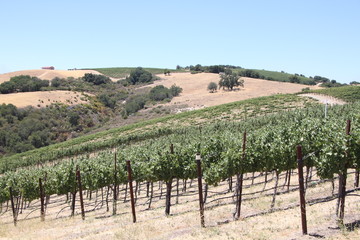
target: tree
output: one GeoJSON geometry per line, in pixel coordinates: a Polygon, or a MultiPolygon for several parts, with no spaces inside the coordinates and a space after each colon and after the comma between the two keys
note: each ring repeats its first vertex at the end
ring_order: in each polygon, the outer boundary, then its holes
{"type": "Polygon", "coordinates": [[[52,79],[51,82],[51,86],[57,88],[61,86],[63,80],[61,78],[57,77],[56,77],[52,79]]]}
{"type": "Polygon", "coordinates": [[[217,89],[218,86],[217,85],[215,82],[210,82],[207,88],[211,93],[214,93],[217,89]]]}
{"type": "Polygon", "coordinates": [[[172,96],[170,90],[162,85],[158,85],[150,90],[149,96],[151,100],[157,101],[161,101],[168,98],[169,100],[172,96]]]}
{"type": "Polygon", "coordinates": [[[84,77],[83,78],[84,81],[91,83],[95,85],[97,85],[109,83],[111,82],[110,78],[107,77],[103,75],[99,75],[90,73],[85,73],[84,77]]]}
{"type": "Polygon", "coordinates": [[[298,76],[296,75],[291,75],[289,78],[290,82],[293,83],[300,83],[300,80],[298,76]]]}
{"type": "Polygon", "coordinates": [[[219,82],[219,88],[225,88],[225,87],[229,90],[233,90],[233,88],[239,86],[244,87],[244,80],[239,78],[241,77],[234,73],[229,74],[225,73],[226,74],[222,74],[220,78],[221,78],[219,82]]]}
{"type": "Polygon", "coordinates": [[[164,75],[167,76],[167,75],[170,76],[170,72],[171,74],[170,70],[166,69],[164,71],[164,75]]]}
{"type": "Polygon", "coordinates": [[[130,76],[126,78],[127,82],[128,82],[133,85],[137,84],[138,83],[149,83],[153,81],[154,79],[153,75],[149,72],[145,70],[141,67],[139,67],[132,71],[131,70],[130,76]]]}

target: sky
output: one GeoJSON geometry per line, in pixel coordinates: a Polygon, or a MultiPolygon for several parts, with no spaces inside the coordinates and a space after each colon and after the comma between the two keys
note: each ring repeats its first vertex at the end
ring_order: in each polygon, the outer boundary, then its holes
{"type": "Polygon", "coordinates": [[[31,69],[39,69],[44,66],[53,66],[57,69],[114,67],[145,67],[174,68],[178,65],[182,66],[197,65],[214,65],[218,64],[239,66],[252,69],[261,69],[302,74],[309,76],[319,75],[345,83],[360,81],[360,1],[356,0],[233,0],[214,1],[210,0],[175,1],[167,0],[138,1],[106,0],[99,1],[67,0],[58,1],[22,0],[0,0],[0,73],[31,69]]]}

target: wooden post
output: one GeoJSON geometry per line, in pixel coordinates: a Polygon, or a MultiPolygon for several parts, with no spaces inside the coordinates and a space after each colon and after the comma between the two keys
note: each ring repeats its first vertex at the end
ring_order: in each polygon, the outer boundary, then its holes
{"type": "Polygon", "coordinates": [[[116,160],[117,162],[117,156],[115,151],[114,158],[114,178],[113,195],[113,215],[116,215],[117,209],[117,164],[116,160]]]}
{"type": "Polygon", "coordinates": [[[14,224],[16,227],[17,223],[17,219],[14,201],[12,190],[12,187],[9,188],[10,196],[11,204],[13,215],[14,224]]]}
{"type": "MultiPolygon", "coordinates": [[[[348,169],[347,162],[345,162],[343,163],[343,168],[340,172],[339,177],[339,198],[340,202],[339,222],[342,226],[343,224],[344,215],[345,207],[346,188],[347,176],[347,167],[348,169]]],[[[351,120],[347,120],[346,131],[346,135],[350,135],[351,124],[351,120]]],[[[346,152],[345,155],[346,159],[348,156],[348,152],[346,152]]]]}
{"type": "Polygon", "coordinates": [[[44,192],[42,183],[42,179],[40,177],[39,179],[39,183],[40,195],[41,211],[40,210],[41,217],[41,221],[44,221],[45,220],[45,216],[44,201],[44,192]]]}
{"type": "Polygon", "coordinates": [[[355,178],[354,187],[357,188],[359,187],[359,170],[356,170],[355,174],[355,178]]]}
{"type": "Polygon", "coordinates": [[[204,227],[205,227],[204,210],[203,194],[202,185],[202,177],[201,162],[201,158],[200,154],[197,154],[196,157],[197,168],[198,184],[199,200],[200,210],[201,226],[204,227]]]}
{"type": "MultiPolygon", "coordinates": [[[[242,198],[243,180],[243,174],[241,173],[242,174],[237,174],[237,188],[238,186],[237,192],[238,196],[237,199],[237,203],[236,210],[237,210],[236,214],[235,219],[239,219],[240,217],[241,208],[242,198]]],[[[246,130],[243,135],[242,156],[242,161],[245,161],[246,159],[246,139],[247,135],[246,130]]]]}
{"type": "MultiPolygon", "coordinates": [[[[170,215],[171,199],[172,182],[172,176],[171,179],[166,181],[166,199],[165,214],[166,216],[170,215]]],[[[170,154],[173,155],[174,153],[174,147],[172,143],[170,146],[170,154]]]]}
{"type": "Polygon", "coordinates": [[[85,220],[85,212],[84,208],[83,195],[82,189],[81,178],[80,170],[78,169],[76,172],[76,176],[78,183],[79,192],[80,202],[81,207],[82,219],[85,220]]]}
{"type": "Polygon", "coordinates": [[[307,226],[306,213],[305,194],[304,185],[303,166],[302,148],[299,144],[297,147],[297,157],[298,169],[299,183],[300,203],[301,216],[302,224],[302,231],[305,236],[307,233],[307,226]]]}
{"type": "Polygon", "coordinates": [[[132,172],[131,167],[130,160],[127,160],[126,163],[127,163],[128,179],[129,187],[130,191],[131,203],[133,219],[134,224],[136,222],[136,218],[135,205],[133,189],[132,180],[132,172]]]}

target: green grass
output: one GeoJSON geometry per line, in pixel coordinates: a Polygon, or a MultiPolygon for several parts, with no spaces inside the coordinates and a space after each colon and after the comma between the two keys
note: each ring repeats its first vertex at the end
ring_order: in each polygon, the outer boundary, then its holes
{"type": "Polygon", "coordinates": [[[347,102],[355,102],[360,100],[360,86],[344,86],[340,87],[336,87],[323,89],[307,91],[309,92],[323,94],[335,97],[336,98],[338,98],[347,102]]]}
{"type": "MultiPolygon", "coordinates": [[[[115,78],[124,78],[129,75],[132,70],[136,69],[137,68],[123,67],[116,67],[112,68],[89,68],[87,69],[95,70],[107,76],[115,78]]],[[[165,68],[144,68],[145,70],[150,72],[153,74],[163,74],[165,68]]],[[[167,69],[170,70],[172,72],[184,72],[184,70],[167,69]]]]}
{"type": "MultiPolygon", "coordinates": [[[[290,82],[289,77],[295,75],[293,74],[289,74],[289,73],[273,71],[264,70],[252,69],[248,69],[260,74],[260,76],[262,76],[267,80],[277,81],[284,82],[290,82]]],[[[301,84],[304,84],[311,85],[310,83],[314,80],[307,77],[298,76],[299,79],[301,84]]],[[[237,69],[232,71],[239,72],[247,69],[237,69]]]]}

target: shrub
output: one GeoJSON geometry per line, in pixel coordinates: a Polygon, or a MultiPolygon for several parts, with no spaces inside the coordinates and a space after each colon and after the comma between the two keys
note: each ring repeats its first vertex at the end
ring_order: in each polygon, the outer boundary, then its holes
{"type": "Polygon", "coordinates": [[[97,85],[109,83],[111,82],[110,78],[107,77],[103,75],[99,75],[90,73],[86,73],[83,78],[84,81],[87,82],[91,83],[95,85],[97,85]]]}
{"type": "Polygon", "coordinates": [[[170,89],[171,95],[174,97],[178,96],[182,91],[182,88],[177,86],[175,84],[171,86],[170,89]]]}
{"type": "Polygon", "coordinates": [[[162,85],[160,85],[151,89],[149,94],[149,98],[152,100],[157,101],[161,101],[167,98],[171,98],[172,96],[170,90],[162,85]]]}
{"type": "Polygon", "coordinates": [[[131,70],[130,76],[126,78],[127,82],[128,82],[133,85],[140,83],[149,83],[156,79],[154,77],[150,72],[149,72],[140,67],[139,67],[132,71],[131,70]]]}
{"type": "Polygon", "coordinates": [[[211,93],[215,92],[217,89],[218,85],[214,82],[210,82],[207,88],[211,93]]]}

